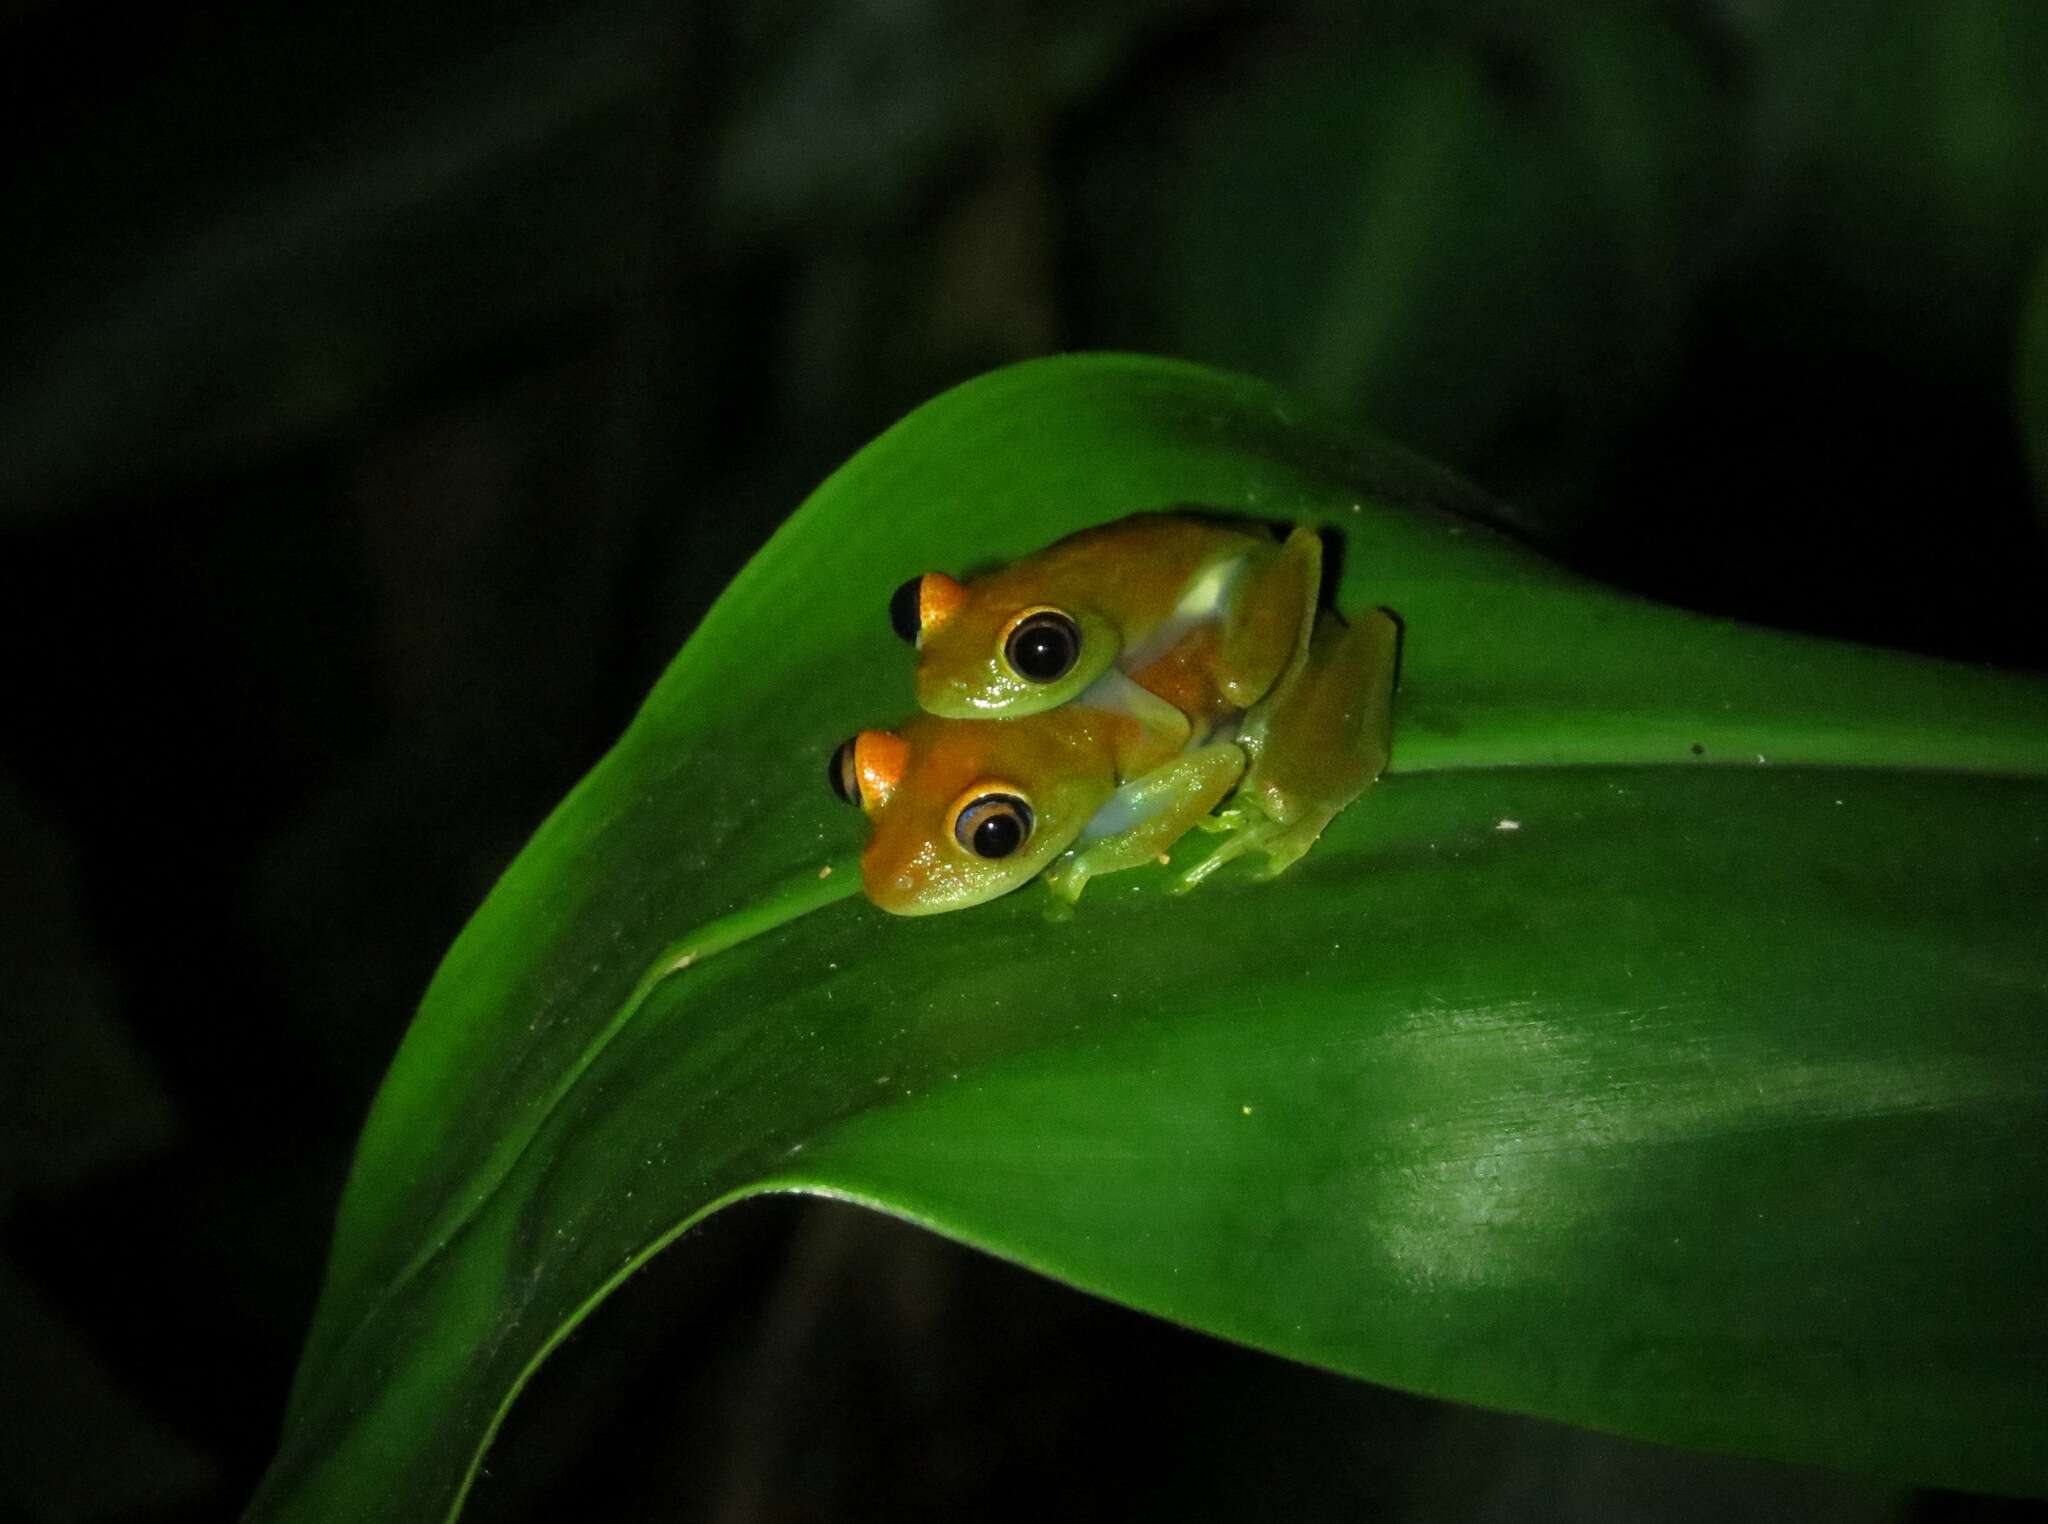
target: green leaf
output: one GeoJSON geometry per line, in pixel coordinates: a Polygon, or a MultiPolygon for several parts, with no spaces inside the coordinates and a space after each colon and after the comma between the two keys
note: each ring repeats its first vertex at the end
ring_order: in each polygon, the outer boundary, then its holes
{"type": "Polygon", "coordinates": [[[707,1211],[759,1190],[812,1190],[871,1204],[1120,1301],[1295,1358],[1409,1388],[1660,1439],[1967,1487],[2048,1487],[2044,1309],[2048,948],[2039,930],[2048,865],[2048,690],[2031,680],[1739,626],[1657,607],[1576,579],[1438,504],[1485,505],[1432,467],[1341,433],[1263,383],[1155,359],[1077,356],[999,371],[924,406],[832,476],[732,584],[614,750],[550,817],[451,950],[376,1102],[343,1203],[330,1272],[258,1519],[437,1519],[452,1512],[503,1409],[543,1355],[627,1273],[707,1211]],[[886,593],[912,572],[1001,560],[1091,521],[1180,502],[1330,524],[1345,542],[1342,606],[1391,605],[1407,627],[1393,771],[1289,876],[1267,885],[1232,876],[1181,901],[1141,871],[1093,887],[1071,924],[1047,924],[1035,889],[952,916],[895,921],[859,900],[828,906],[634,993],[674,939],[785,882],[820,904],[852,881],[814,868],[858,845],[862,826],[825,792],[822,763],[842,736],[908,708],[908,657],[885,628],[886,593]]]}
{"type": "Polygon", "coordinates": [[[1729,221],[1728,144],[1742,133],[1713,91],[1706,52],[1673,19],[1641,6],[1597,4],[1557,11],[1493,6],[1481,17],[1346,10],[1315,48],[1273,48],[1253,72],[1147,100],[1136,147],[1103,159],[1087,189],[1103,321],[1174,351],[1278,379],[1492,479],[1525,482],[1558,514],[1651,395],[1708,263],[1699,254],[1729,221]]]}
{"type": "Polygon", "coordinates": [[[2039,194],[2040,166],[2048,152],[2048,93],[2039,88],[2048,47],[2048,10],[2028,0],[1960,0],[1936,9],[1907,0],[1858,0],[1854,3],[1759,7],[1736,14],[1753,58],[1751,135],[1765,150],[1770,171],[1767,193],[1752,210],[1752,283],[1791,336],[1832,326],[1875,354],[1912,355],[1921,374],[1975,375],[2007,354],[2032,255],[2048,232],[2048,201],[2039,194]]]}

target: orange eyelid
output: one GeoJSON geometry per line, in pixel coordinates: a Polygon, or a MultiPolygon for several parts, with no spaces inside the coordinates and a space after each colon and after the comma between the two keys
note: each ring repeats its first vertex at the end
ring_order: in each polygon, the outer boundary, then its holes
{"type": "Polygon", "coordinates": [[[941,626],[959,612],[967,600],[967,591],[962,584],[942,573],[924,574],[919,583],[919,640],[941,626]]]}
{"type": "Polygon", "coordinates": [[[894,734],[884,731],[867,730],[859,733],[854,742],[854,766],[859,781],[861,802],[870,809],[885,802],[903,777],[909,756],[909,744],[894,734]]]}

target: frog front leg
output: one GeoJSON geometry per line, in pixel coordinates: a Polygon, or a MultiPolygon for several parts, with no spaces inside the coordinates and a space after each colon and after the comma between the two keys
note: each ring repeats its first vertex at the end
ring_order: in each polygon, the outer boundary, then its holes
{"type": "Polygon", "coordinates": [[[1282,872],[1311,847],[1331,820],[1376,780],[1388,762],[1399,627],[1384,610],[1373,610],[1348,627],[1326,614],[1319,619],[1307,661],[1290,682],[1247,716],[1240,738],[1252,758],[1226,823],[1237,826],[1214,852],[1180,876],[1176,891],[1186,892],[1235,857],[1254,850],[1265,854],[1263,878],[1282,872]]]}
{"type": "Polygon", "coordinates": [[[1076,846],[1046,870],[1044,877],[1058,904],[1071,906],[1093,876],[1139,866],[1160,859],[1177,840],[1209,814],[1244,774],[1247,754],[1235,743],[1219,742],[1197,747],[1118,788],[1090,821],[1076,846]]]}

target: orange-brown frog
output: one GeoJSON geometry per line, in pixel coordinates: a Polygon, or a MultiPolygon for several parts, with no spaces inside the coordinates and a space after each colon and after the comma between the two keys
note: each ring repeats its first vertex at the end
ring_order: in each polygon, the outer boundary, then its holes
{"type": "Polygon", "coordinates": [[[925,712],[953,719],[1016,719],[1075,704],[1121,712],[1168,732],[1176,725],[1165,709],[1178,710],[1198,738],[1271,697],[1301,666],[1312,628],[1321,576],[1321,541],[1313,530],[1298,527],[1282,541],[1263,524],[1169,512],[1142,514],[1077,533],[1001,568],[962,583],[935,571],[911,579],[898,589],[889,608],[896,633],[917,646],[916,700],[925,712]]]}
{"type": "MultiPolygon", "coordinates": [[[[1398,627],[1376,609],[1350,625],[1322,614],[1248,707],[1209,703],[1197,709],[1200,725],[1131,678],[1127,685],[1156,708],[1118,692],[1107,701],[1028,706],[1012,718],[953,718],[921,713],[893,731],[864,731],[836,752],[830,772],[835,792],[866,810],[874,831],[861,860],[864,890],[884,910],[909,916],[962,908],[1005,894],[1042,872],[1059,901],[1071,905],[1092,877],[1162,859],[1190,828],[1230,833],[1218,849],[1180,875],[1179,887],[1188,889],[1224,862],[1250,849],[1264,853],[1266,875],[1278,873],[1307,851],[1330,820],[1376,779],[1387,761],[1398,627]],[[1235,788],[1228,810],[1212,814],[1235,788]]],[[[1075,598],[1066,610],[1084,636],[1098,610],[1075,598]]],[[[1082,685],[1085,694],[1113,669],[1104,667],[1082,685]]],[[[1157,636],[1161,622],[1139,627],[1140,639],[1157,636]]]]}

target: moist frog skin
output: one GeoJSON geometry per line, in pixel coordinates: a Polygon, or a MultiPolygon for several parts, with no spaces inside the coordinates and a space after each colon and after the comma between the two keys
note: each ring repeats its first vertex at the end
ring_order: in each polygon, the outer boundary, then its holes
{"type": "Polygon", "coordinates": [[[1262,523],[1167,512],[1137,515],[1079,532],[996,570],[963,582],[937,571],[904,582],[890,603],[895,632],[918,648],[914,683],[917,705],[927,713],[955,719],[1016,719],[1076,702],[1098,704],[1118,697],[1117,675],[1183,715],[1198,734],[1266,699],[1300,660],[1312,629],[1321,575],[1321,541],[1313,529],[1297,528],[1283,539],[1262,523]]]}
{"type": "Polygon", "coordinates": [[[931,914],[983,903],[1042,875],[1058,901],[1071,905],[1093,877],[1160,860],[1192,829],[1226,834],[1216,849],[1180,874],[1176,887],[1190,889],[1223,863],[1247,852],[1263,853],[1267,876],[1283,870],[1307,851],[1333,817],[1375,781],[1388,759],[1398,626],[1376,609],[1349,624],[1327,613],[1317,617],[1312,636],[1265,698],[1244,711],[1221,710],[1200,730],[1182,720],[1177,743],[1163,739],[1144,717],[1124,709],[1076,703],[1008,719],[953,719],[921,713],[892,731],[866,730],[840,747],[828,770],[835,793],[866,812],[873,831],[862,857],[863,888],[874,903],[895,915],[931,914]]]}

